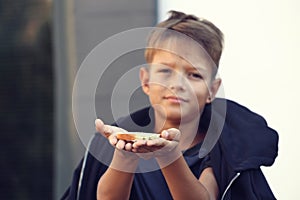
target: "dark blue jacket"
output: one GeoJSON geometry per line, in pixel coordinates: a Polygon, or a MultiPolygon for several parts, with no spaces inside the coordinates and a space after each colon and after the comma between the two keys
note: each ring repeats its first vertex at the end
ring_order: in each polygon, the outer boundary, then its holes
{"type": "MultiPolygon", "coordinates": [[[[208,140],[190,149],[183,153],[185,159],[195,176],[199,178],[201,172],[205,167],[210,166],[213,168],[219,188],[219,195],[218,199],[247,200],[261,200],[276,199],[273,194],[260,168],[262,166],[270,166],[274,163],[278,150],[278,135],[275,131],[268,127],[266,121],[260,116],[252,112],[248,109],[232,101],[221,99],[216,99],[213,103],[206,106],[201,117],[199,126],[200,132],[207,131],[206,139],[210,135],[215,134],[219,131],[220,135],[211,137],[219,140],[208,140]],[[203,158],[199,158],[199,150],[209,152],[203,154],[203,158]]],[[[113,147],[98,132],[92,140],[85,157],[75,170],[71,186],[70,186],[61,199],[96,199],[96,190],[98,181],[107,168],[107,164],[102,163],[109,163],[114,151],[113,147]],[[104,156],[106,160],[102,160],[104,156]]],[[[148,173],[136,173],[131,193],[130,199],[172,199],[164,179],[159,169],[148,173]]],[[[129,131],[141,131],[142,126],[144,131],[151,131],[153,127],[153,112],[151,108],[146,108],[131,114],[131,116],[117,121],[115,125],[119,126],[129,131]]]]}

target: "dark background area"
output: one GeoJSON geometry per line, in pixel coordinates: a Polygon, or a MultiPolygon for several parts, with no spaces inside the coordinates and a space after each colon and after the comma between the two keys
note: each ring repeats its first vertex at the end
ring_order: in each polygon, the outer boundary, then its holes
{"type": "Polygon", "coordinates": [[[52,41],[51,38],[52,33],[51,26],[51,1],[43,0],[24,0],[20,1],[0,0],[0,110],[0,132],[1,136],[0,153],[0,166],[1,170],[0,179],[0,199],[52,199],[53,171],[53,89],[52,41]]]}
{"type": "MultiPolygon", "coordinates": [[[[21,0],[17,1],[5,0],[0,0],[0,137],[0,199],[20,199],[25,200],[58,199],[70,184],[73,170],[83,155],[81,150],[85,148],[80,142],[76,131],[72,127],[73,120],[70,111],[73,78],[82,61],[95,46],[112,35],[135,27],[150,26],[154,25],[156,21],[156,0],[100,0],[21,0]],[[77,49],[69,49],[73,46],[77,49]],[[70,51],[74,54],[70,57],[70,51]],[[70,63],[76,64],[72,67],[70,63]]],[[[107,77],[125,72],[119,67],[126,65],[128,69],[144,62],[142,57],[143,51],[129,53],[114,62],[111,72],[107,72],[107,77]]],[[[107,96],[108,88],[103,86],[115,84],[116,79],[108,79],[107,83],[100,84],[97,93],[97,110],[107,117],[107,121],[112,120],[109,108],[110,100],[107,96]]],[[[140,96],[135,94],[134,101],[139,101],[140,96]]],[[[141,106],[135,103],[129,107],[141,106]]]]}

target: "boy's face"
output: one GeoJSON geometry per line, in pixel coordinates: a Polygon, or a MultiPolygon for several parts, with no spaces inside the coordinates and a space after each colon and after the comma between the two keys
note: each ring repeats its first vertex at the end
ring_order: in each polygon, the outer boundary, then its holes
{"type": "Polygon", "coordinates": [[[151,105],[154,107],[156,115],[162,120],[169,120],[182,122],[192,120],[196,117],[199,117],[206,103],[209,103],[219,87],[220,79],[212,80],[212,71],[210,67],[206,67],[199,61],[199,65],[192,65],[188,62],[179,56],[169,52],[160,50],[155,52],[150,67],[141,69],[140,77],[142,82],[142,86],[144,91],[149,97],[151,105]]]}

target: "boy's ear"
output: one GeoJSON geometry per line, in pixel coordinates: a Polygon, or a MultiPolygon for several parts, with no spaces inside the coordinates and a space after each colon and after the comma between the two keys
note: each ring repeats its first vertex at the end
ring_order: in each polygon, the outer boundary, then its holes
{"type": "Polygon", "coordinates": [[[149,70],[147,68],[143,67],[140,70],[140,79],[142,88],[145,94],[149,95],[149,77],[150,79],[149,70]]]}
{"type": "Polygon", "coordinates": [[[206,101],[206,103],[210,103],[214,100],[216,93],[217,93],[222,81],[220,78],[217,78],[213,80],[210,86],[210,94],[206,101]]]}

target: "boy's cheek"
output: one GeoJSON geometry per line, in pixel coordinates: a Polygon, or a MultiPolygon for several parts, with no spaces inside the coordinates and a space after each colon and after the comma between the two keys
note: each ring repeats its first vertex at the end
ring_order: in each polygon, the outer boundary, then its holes
{"type": "Polygon", "coordinates": [[[149,84],[151,84],[153,86],[161,86],[166,87],[167,85],[167,80],[165,78],[159,77],[155,77],[157,78],[153,78],[149,80],[149,84]]]}

